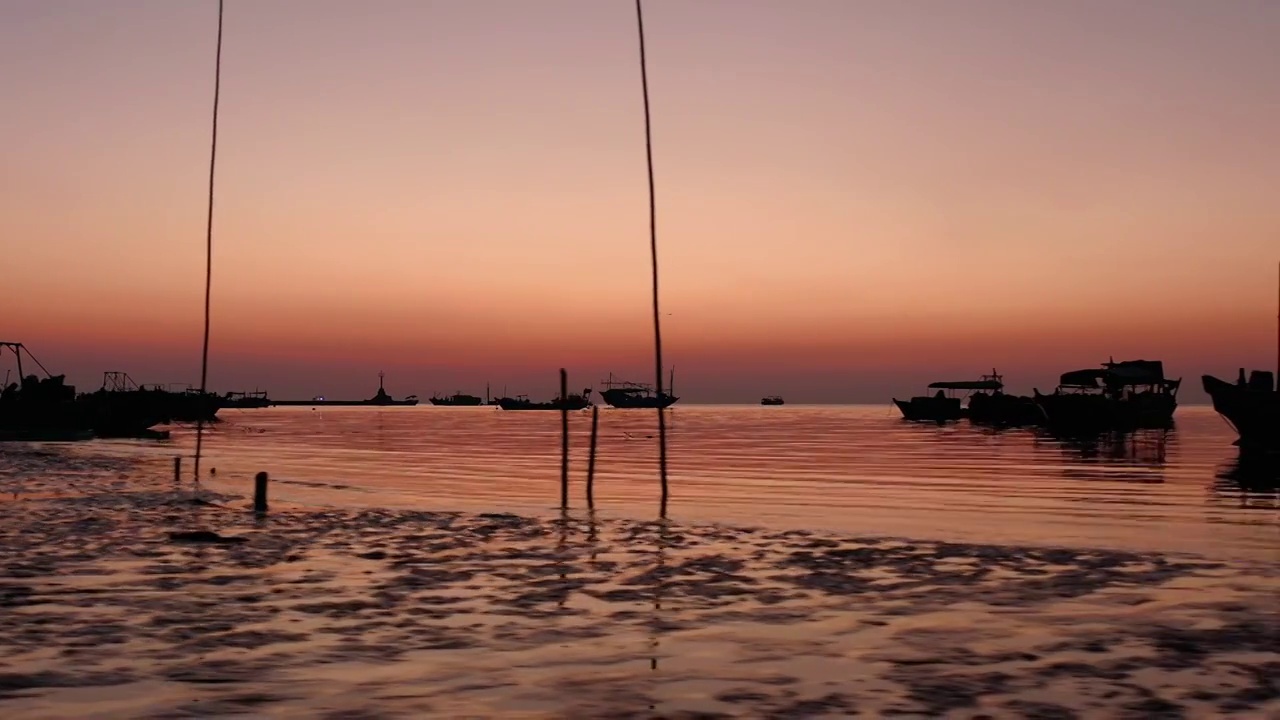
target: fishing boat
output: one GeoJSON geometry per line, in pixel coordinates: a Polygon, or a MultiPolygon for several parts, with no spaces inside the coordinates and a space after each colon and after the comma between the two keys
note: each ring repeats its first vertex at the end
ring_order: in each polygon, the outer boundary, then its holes
{"type": "Polygon", "coordinates": [[[365,400],[329,400],[320,395],[310,400],[294,400],[270,401],[272,406],[307,406],[311,407],[328,406],[377,406],[381,407],[394,406],[416,406],[419,401],[416,395],[410,395],[402,400],[396,400],[384,390],[384,372],[379,372],[379,387],[377,392],[372,398],[365,400]]]}
{"type": "Polygon", "coordinates": [[[21,342],[0,342],[0,358],[10,352],[15,356],[18,382],[9,382],[8,377],[0,391],[0,441],[65,441],[91,439],[93,434],[82,407],[77,404],[75,387],[65,383],[65,375],[52,375],[29,352],[21,342]],[[24,374],[24,357],[28,362],[33,363],[46,375],[42,378],[34,374],[24,374]]]}
{"type": "Polygon", "coordinates": [[[673,395],[674,371],[672,368],[666,392],[656,393],[652,385],[619,380],[615,380],[612,374],[602,384],[604,388],[600,393],[602,400],[612,407],[622,409],[647,409],[666,408],[677,402],[679,398],[673,395]]]}
{"type": "Polygon", "coordinates": [[[509,397],[498,398],[497,403],[502,410],[580,410],[590,406],[589,396],[593,390],[587,388],[580,394],[569,394],[563,399],[558,396],[549,402],[538,402],[530,401],[526,395],[519,395],[513,398],[509,397]]]}
{"type": "Polygon", "coordinates": [[[999,427],[1017,427],[1041,424],[1043,416],[1033,397],[1013,395],[1004,392],[1003,378],[994,368],[991,374],[982,376],[976,383],[960,383],[972,386],[965,412],[971,423],[999,427]]]}
{"type": "Polygon", "coordinates": [[[1070,371],[1061,375],[1058,386],[1052,394],[1042,394],[1035,389],[1035,400],[1045,417],[1046,424],[1052,432],[1071,435],[1089,435],[1116,430],[1121,431],[1150,428],[1166,428],[1171,426],[1181,379],[1165,378],[1162,361],[1133,360],[1117,362],[1110,361],[1097,368],[1070,371]]]}
{"type": "Polygon", "coordinates": [[[761,399],[760,404],[764,406],[779,406],[784,404],[784,399],[780,396],[774,395],[772,396],[767,396],[761,399]]]}
{"type": "Polygon", "coordinates": [[[165,391],[145,388],[135,383],[126,372],[108,371],[103,373],[103,384],[98,390],[77,396],[77,402],[95,435],[102,438],[156,437],[150,430],[153,426],[169,422],[172,412],[171,394],[165,391]]]}
{"type": "Polygon", "coordinates": [[[270,406],[271,402],[266,391],[243,392],[229,391],[221,397],[221,404],[222,408],[245,409],[264,408],[270,406]]]}
{"type": "Polygon", "coordinates": [[[930,383],[928,389],[937,391],[930,395],[916,396],[907,401],[902,401],[894,398],[893,402],[903,414],[904,419],[914,422],[926,422],[943,423],[957,421],[965,415],[961,398],[955,395],[959,392],[971,393],[976,391],[997,392],[1002,391],[1003,385],[999,379],[988,379],[984,378],[976,381],[941,381],[930,383]]]}
{"type": "Polygon", "coordinates": [[[429,400],[432,405],[439,406],[479,406],[485,404],[484,398],[458,392],[452,395],[443,397],[434,394],[429,400]]]}

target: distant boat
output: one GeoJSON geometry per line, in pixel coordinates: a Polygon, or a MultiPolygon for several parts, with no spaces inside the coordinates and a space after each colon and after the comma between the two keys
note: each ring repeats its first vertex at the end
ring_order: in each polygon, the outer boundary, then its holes
{"type": "Polygon", "coordinates": [[[243,392],[230,391],[225,393],[221,400],[222,407],[240,409],[265,408],[272,404],[265,391],[243,392]]]}
{"type": "Polygon", "coordinates": [[[479,406],[484,404],[484,399],[480,397],[458,392],[450,396],[442,397],[433,395],[429,400],[432,405],[439,406],[479,406]]]}
{"type": "Polygon", "coordinates": [[[379,388],[374,397],[366,400],[328,400],[320,396],[308,401],[304,400],[272,401],[270,405],[277,406],[416,406],[419,401],[416,395],[410,395],[402,400],[396,400],[386,392],[383,386],[384,378],[384,373],[379,371],[379,388]]]}
{"type": "Polygon", "coordinates": [[[527,396],[519,395],[514,398],[506,397],[497,399],[497,404],[504,410],[580,410],[590,406],[589,396],[592,390],[588,387],[580,394],[570,394],[564,399],[557,397],[549,402],[538,402],[530,401],[527,396]]]}
{"type": "Polygon", "coordinates": [[[784,399],[780,396],[774,395],[772,396],[767,396],[761,399],[760,404],[766,406],[777,406],[784,405],[784,399]]]}
{"type": "Polygon", "coordinates": [[[1276,387],[1274,374],[1268,371],[1252,371],[1246,383],[1245,372],[1241,367],[1237,382],[1232,384],[1209,375],[1202,376],[1203,387],[1211,398],[1214,409],[1221,415],[1236,432],[1238,436],[1236,444],[1245,450],[1280,451],[1280,387],[1276,387]]]}
{"type": "Polygon", "coordinates": [[[1176,395],[1182,381],[1165,378],[1161,361],[1134,360],[1117,362],[1109,361],[1100,368],[1071,371],[1061,375],[1059,385],[1053,394],[1045,395],[1035,389],[1035,401],[1044,413],[1047,426],[1051,431],[1073,435],[1090,435],[1109,431],[1170,427],[1177,404],[1176,395]]]}
{"type": "Polygon", "coordinates": [[[610,406],[621,409],[649,409],[666,408],[677,402],[679,398],[673,395],[674,370],[672,369],[666,392],[655,394],[653,386],[648,384],[616,380],[612,374],[602,383],[604,387],[600,394],[602,399],[610,406]]]}

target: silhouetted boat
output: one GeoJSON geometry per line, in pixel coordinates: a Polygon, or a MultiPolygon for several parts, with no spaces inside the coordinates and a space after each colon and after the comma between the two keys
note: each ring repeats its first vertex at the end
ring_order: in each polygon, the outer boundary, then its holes
{"type": "Polygon", "coordinates": [[[958,383],[973,391],[969,396],[967,406],[964,412],[972,423],[1000,427],[1011,427],[1037,425],[1043,421],[1043,414],[1032,397],[1005,394],[1002,377],[994,369],[990,375],[984,375],[975,383],[958,383]]]}
{"type": "Polygon", "coordinates": [[[1004,384],[998,379],[985,379],[974,381],[940,381],[929,384],[928,389],[938,391],[931,395],[913,397],[908,401],[893,400],[906,420],[916,422],[930,422],[943,423],[958,420],[965,415],[962,405],[962,400],[953,394],[962,391],[970,392],[979,391],[1000,392],[1004,384]]]}
{"type": "Polygon", "coordinates": [[[1045,422],[1051,432],[1070,435],[1090,435],[1113,430],[1130,430],[1144,428],[1163,428],[1171,426],[1181,380],[1165,379],[1162,361],[1135,360],[1104,363],[1102,368],[1071,371],[1061,375],[1058,388],[1048,396],[1035,389],[1035,401],[1045,415],[1045,422]]]}
{"type": "Polygon", "coordinates": [[[1232,384],[1209,375],[1202,376],[1203,387],[1209,395],[1214,408],[1238,434],[1236,444],[1244,450],[1280,451],[1280,388],[1276,387],[1274,374],[1268,371],[1252,371],[1246,383],[1245,372],[1241,367],[1237,382],[1232,384]]]}
{"type": "Polygon", "coordinates": [[[784,399],[780,396],[773,395],[775,396],[767,396],[761,399],[760,404],[766,406],[779,406],[784,404],[784,399]]]}
{"type": "Polygon", "coordinates": [[[75,387],[65,383],[65,375],[52,376],[26,349],[22,343],[0,342],[0,357],[7,350],[12,352],[16,358],[18,382],[7,382],[0,390],[0,440],[31,441],[63,441],[90,439],[93,435],[83,409],[76,401],[75,387]],[[24,374],[23,361],[24,355],[45,373],[45,378],[24,374]]]}
{"type": "Polygon", "coordinates": [[[615,380],[612,374],[602,383],[604,387],[600,394],[603,401],[615,408],[626,409],[652,409],[669,407],[679,400],[673,393],[674,370],[672,370],[666,392],[655,394],[653,386],[648,384],[615,380]]]}
{"type": "Polygon", "coordinates": [[[458,392],[452,395],[444,397],[434,396],[429,399],[430,404],[437,406],[479,406],[484,404],[484,399],[479,397],[458,392]]]}
{"type": "Polygon", "coordinates": [[[580,410],[590,406],[589,396],[592,390],[588,387],[580,394],[568,394],[567,398],[562,399],[558,396],[550,402],[532,402],[526,396],[520,395],[514,398],[504,397],[497,400],[498,405],[504,410],[580,410]]]}
{"type": "Polygon", "coordinates": [[[169,421],[172,411],[172,394],[162,390],[144,388],[134,383],[127,373],[116,371],[104,372],[102,386],[96,391],[78,396],[77,402],[95,435],[102,438],[155,437],[149,428],[169,421]]]}
{"type": "Polygon", "coordinates": [[[222,408],[245,409],[264,408],[270,406],[271,402],[266,391],[242,392],[229,391],[225,393],[221,399],[222,408]]]}
{"type": "Polygon", "coordinates": [[[328,400],[321,396],[308,400],[271,401],[271,405],[278,406],[405,406],[416,406],[419,402],[416,395],[410,395],[402,400],[396,400],[386,392],[383,386],[384,380],[384,373],[379,371],[379,388],[374,397],[366,400],[328,400]]]}

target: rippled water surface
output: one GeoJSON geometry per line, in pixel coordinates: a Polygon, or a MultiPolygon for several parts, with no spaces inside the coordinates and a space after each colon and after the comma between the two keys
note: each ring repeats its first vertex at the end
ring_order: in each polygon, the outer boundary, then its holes
{"type": "MultiPolygon", "coordinates": [[[[1180,551],[1275,560],[1280,534],[1275,494],[1241,492],[1233,434],[1209,407],[1184,407],[1178,411],[1176,430],[1105,439],[1093,444],[1065,443],[1026,430],[990,431],[963,423],[942,427],[904,423],[891,408],[858,406],[677,406],[670,414],[671,517],[677,520],[998,543],[1022,543],[1180,551]]],[[[270,472],[273,500],[312,505],[548,513],[559,504],[560,414],[424,406],[412,408],[283,408],[222,411],[224,421],[206,434],[204,469],[217,472],[205,485],[224,492],[249,493],[254,472],[270,472]]],[[[659,495],[654,412],[601,410],[595,490],[597,510],[606,515],[647,519],[656,515],[659,495]]],[[[190,455],[194,443],[190,429],[177,429],[169,442],[112,441],[71,446],[72,452],[150,456],[160,473],[174,454],[190,455]]],[[[571,413],[571,506],[583,507],[591,414],[571,413]]]]}

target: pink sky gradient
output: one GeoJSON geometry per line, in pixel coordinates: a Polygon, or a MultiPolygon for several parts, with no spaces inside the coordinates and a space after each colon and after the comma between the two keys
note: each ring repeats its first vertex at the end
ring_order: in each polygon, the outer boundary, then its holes
{"type": "MultiPolygon", "coordinates": [[[[1196,400],[1200,372],[1234,375],[1236,366],[1274,367],[1280,224],[1280,4],[1263,0],[996,1],[650,0],[646,5],[658,194],[666,352],[687,401],[751,401],[778,392],[791,401],[889,401],[935,379],[973,376],[997,366],[1016,391],[1051,388],[1058,372],[1120,358],[1160,358],[1196,400]]],[[[578,387],[614,371],[645,379],[652,373],[644,148],[633,4],[628,0],[228,0],[226,15],[217,199],[210,383],[216,390],[266,388],[275,396],[370,396],[382,368],[395,395],[495,388],[549,397],[562,364],[578,387]]],[[[204,207],[216,13],[214,0],[9,0],[0,5],[0,234],[5,240],[0,339],[25,341],[48,368],[89,389],[105,370],[127,370],[140,382],[198,382],[203,289],[204,207]]]]}

